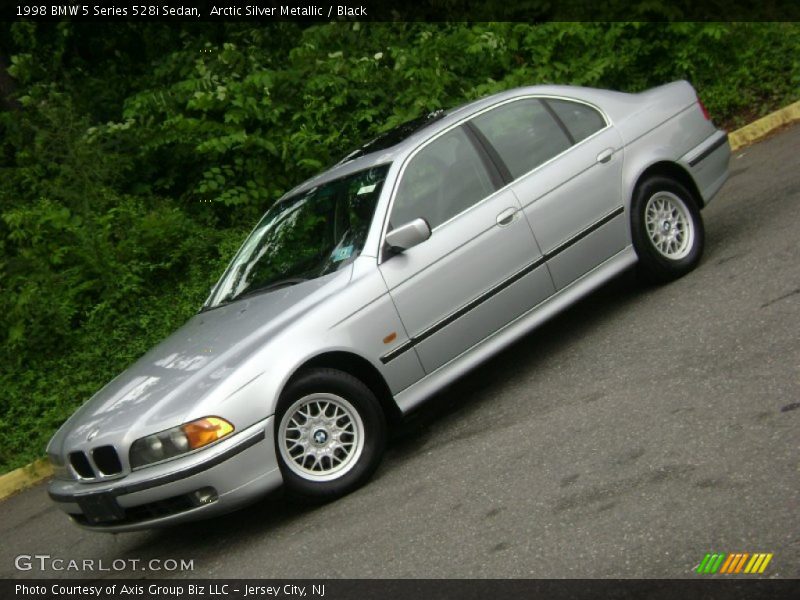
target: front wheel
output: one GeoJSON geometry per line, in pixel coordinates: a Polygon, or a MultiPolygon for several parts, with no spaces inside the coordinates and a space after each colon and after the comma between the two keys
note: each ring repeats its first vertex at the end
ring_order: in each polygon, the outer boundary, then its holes
{"type": "Polygon", "coordinates": [[[286,488],[291,493],[306,499],[321,501],[330,500],[346,494],[363,484],[379,464],[386,442],[386,421],[379,403],[369,388],[353,376],[335,369],[312,369],[303,373],[290,384],[281,396],[276,417],[276,449],[286,488]]]}
{"type": "Polygon", "coordinates": [[[691,193],[681,183],[665,177],[651,177],[638,187],[631,205],[632,231],[633,244],[639,258],[641,269],[650,280],[662,283],[677,279],[694,269],[700,261],[704,246],[704,228],[699,209],[691,193]]]}

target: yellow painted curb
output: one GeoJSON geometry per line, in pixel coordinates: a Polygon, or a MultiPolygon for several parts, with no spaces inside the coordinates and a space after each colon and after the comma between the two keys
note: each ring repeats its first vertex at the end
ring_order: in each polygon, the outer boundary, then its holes
{"type": "Polygon", "coordinates": [[[779,127],[800,119],[800,100],[774,112],[747,125],[729,134],[729,141],[731,146],[731,150],[735,151],[743,147],[761,139],[779,127]]]}
{"type": "Polygon", "coordinates": [[[53,469],[48,459],[44,458],[36,461],[25,466],[0,476],[0,500],[4,499],[9,496],[21,490],[31,486],[49,477],[53,474],[53,469]]]}

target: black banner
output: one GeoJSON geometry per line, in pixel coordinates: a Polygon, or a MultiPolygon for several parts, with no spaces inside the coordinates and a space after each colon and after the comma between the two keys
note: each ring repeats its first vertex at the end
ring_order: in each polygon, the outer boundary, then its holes
{"type": "Polygon", "coordinates": [[[475,600],[489,598],[513,599],[517,598],[557,600],[615,600],[630,599],[667,600],[721,599],[730,600],[787,599],[800,597],[800,580],[755,579],[742,577],[738,579],[632,580],[326,580],[202,580],[4,580],[0,586],[0,597],[7,599],[86,600],[96,598],[106,600],[187,599],[228,600],[277,598],[287,600],[303,598],[333,600],[363,600],[369,598],[400,599],[475,600]]]}
{"type": "Polygon", "coordinates": [[[230,2],[198,0],[160,0],[132,3],[110,0],[39,0],[6,0],[1,5],[0,20],[56,21],[70,19],[78,22],[159,21],[191,22],[204,21],[258,21],[264,23],[279,21],[326,22],[333,21],[507,21],[530,22],[553,21],[800,21],[800,3],[795,0],[664,0],[656,3],[651,0],[519,0],[419,0],[412,2],[401,0],[251,0],[247,2],[230,2]]]}

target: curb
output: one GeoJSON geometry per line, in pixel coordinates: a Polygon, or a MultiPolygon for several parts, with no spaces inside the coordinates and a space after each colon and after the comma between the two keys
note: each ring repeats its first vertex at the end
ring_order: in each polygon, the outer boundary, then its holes
{"type": "Polygon", "coordinates": [[[731,147],[731,151],[734,152],[746,146],[762,139],[777,129],[796,120],[800,120],[800,100],[749,124],[729,134],[729,142],[731,147]]]}
{"type": "Polygon", "coordinates": [[[49,477],[53,474],[52,466],[47,458],[42,458],[27,465],[0,476],[0,501],[17,492],[32,486],[49,477]]]}
{"type": "MultiPolygon", "coordinates": [[[[800,101],[791,104],[730,133],[728,137],[732,152],[733,152],[762,139],[777,129],[796,120],[800,120],[800,101]]],[[[44,458],[0,476],[0,501],[17,492],[32,486],[53,475],[53,470],[48,459],[44,458]]]]}

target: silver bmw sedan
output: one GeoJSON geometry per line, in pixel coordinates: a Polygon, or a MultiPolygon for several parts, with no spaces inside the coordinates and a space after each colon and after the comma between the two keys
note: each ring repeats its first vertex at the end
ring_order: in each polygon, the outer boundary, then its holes
{"type": "Polygon", "coordinates": [[[725,132],[716,129],[692,87],[682,80],[637,94],[561,86],[537,86],[511,90],[401,125],[364,145],[331,168],[288,192],[265,213],[194,317],[93,396],[56,432],[47,449],[56,474],[49,485],[50,496],[78,525],[103,532],[143,529],[204,517],[234,509],[280,486],[295,496],[318,501],[335,499],[365,482],[380,462],[389,426],[447,384],[634,263],[654,282],[667,282],[696,268],[703,252],[704,232],[701,211],[727,179],[730,149],[725,132]]]}

